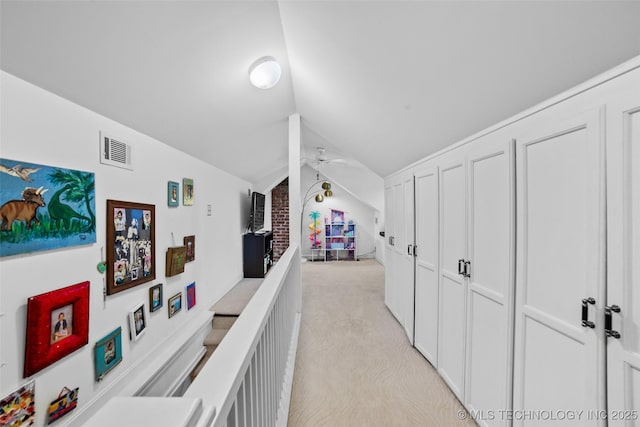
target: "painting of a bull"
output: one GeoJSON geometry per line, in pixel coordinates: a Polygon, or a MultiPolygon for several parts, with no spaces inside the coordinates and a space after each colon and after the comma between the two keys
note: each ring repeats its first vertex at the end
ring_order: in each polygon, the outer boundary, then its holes
{"type": "Polygon", "coordinates": [[[28,187],[22,192],[22,200],[11,200],[3,204],[0,208],[0,221],[2,222],[0,230],[5,231],[11,231],[13,222],[17,220],[25,221],[27,230],[31,228],[31,222],[35,222],[38,226],[41,223],[37,217],[37,209],[46,205],[43,198],[43,194],[48,190],[41,187],[37,189],[28,187]]]}
{"type": "Polygon", "coordinates": [[[2,158],[0,158],[0,257],[9,256],[90,244],[96,242],[95,192],[95,173],[2,158]]]}

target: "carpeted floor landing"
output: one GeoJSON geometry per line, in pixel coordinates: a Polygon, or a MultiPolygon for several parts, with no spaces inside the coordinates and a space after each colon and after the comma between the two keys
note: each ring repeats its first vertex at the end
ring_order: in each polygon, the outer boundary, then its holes
{"type": "Polygon", "coordinates": [[[460,420],[458,414],[463,408],[433,368],[409,342],[403,329],[384,305],[384,267],[374,260],[334,262],[307,262],[302,264],[303,308],[289,416],[289,427],[338,426],[390,426],[451,427],[475,426],[474,422],[460,420]]]}

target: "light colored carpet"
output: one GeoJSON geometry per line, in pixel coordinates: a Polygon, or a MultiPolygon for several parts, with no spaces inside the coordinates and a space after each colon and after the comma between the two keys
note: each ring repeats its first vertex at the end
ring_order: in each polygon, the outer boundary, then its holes
{"type": "Polygon", "coordinates": [[[410,344],[403,329],[384,305],[384,268],[374,260],[335,262],[307,262],[302,264],[303,308],[289,416],[289,427],[333,426],[418,426],[422,427],[475,426],[472,421],[459,419],[458,412],[464,409],[430,364],[410,344]]]}
{"type": "Polygon", "coordinates": [[[248,303],[264,280],[263,278],[244,278],[235,285],[217,302],[212,306],[210,310],[215,312],[215,315],[222,316],[239,316],[243,309],[248,303]]]}

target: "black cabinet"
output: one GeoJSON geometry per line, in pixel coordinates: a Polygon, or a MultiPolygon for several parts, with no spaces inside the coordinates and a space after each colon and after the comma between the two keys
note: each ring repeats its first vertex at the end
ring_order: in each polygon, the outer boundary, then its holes
{"type": "Polygon", "coordinates": [[[248,233],[243,236],[243,269],[245,278],[264,278],[273,262],[273,235],[271,231],[259,233],[248,233]]]}

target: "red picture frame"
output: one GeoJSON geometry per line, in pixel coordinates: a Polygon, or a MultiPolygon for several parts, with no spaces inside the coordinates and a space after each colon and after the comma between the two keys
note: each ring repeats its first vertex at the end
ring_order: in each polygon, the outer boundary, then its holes
{"type": "Polygon", "coordinates": [[[26,378],[30,376],[88,344],[89,316],[89,280],[74,285],[35,296],[29,298],[27,306],[27,321],[25,359],[23,376],[26,378]],[[63,330],[68,332],[61,333],[57,323],[65,322],[63,330]],[[68,325],[64,319],[64,313],[70,313],[68,325]],[[52,319],[57,315],[60,320],[56,323],[52,319]]]}

